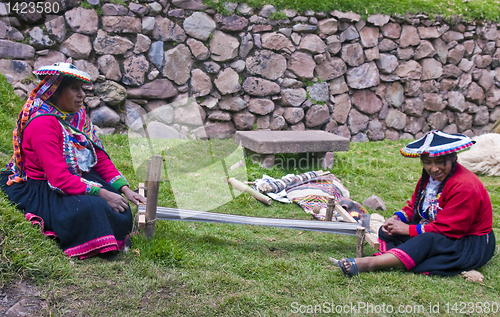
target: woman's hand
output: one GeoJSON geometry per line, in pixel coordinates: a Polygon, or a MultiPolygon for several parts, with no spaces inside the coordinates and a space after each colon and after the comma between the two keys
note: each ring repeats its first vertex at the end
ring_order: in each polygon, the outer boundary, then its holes
{"type": "Polygon", "coordinates": [[[127,199],[136,205],[139,205],[139,203],[146,204],[147,200],[146,198],[135,192],[130,189],[129,186],[122,186],[120,189],[123,194],[125,195],[127,199]]]}
{"type": "Polygon", "coordinates": [[[122,196],[116,193],[107,190],[103,188],[100,188],[98,195],[104,199],[112,209],[113,211],[118,212],[123,212],[128,209],[128,204],[126,199],[122,196]]]}
{"type": "Polygon", "coordinates": [[[386,220],[382,226],[382,229],[384,233],[390,236],[397,234],[402,235],[409,235],[409,225],[399,220],[397,216],[396,215],[386,220]]]}

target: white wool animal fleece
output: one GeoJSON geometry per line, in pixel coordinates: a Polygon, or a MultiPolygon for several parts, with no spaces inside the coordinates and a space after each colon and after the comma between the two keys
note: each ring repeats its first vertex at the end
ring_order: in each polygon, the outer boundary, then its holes
{"type": "Polygon", "coordinates": [[[473,138],[476,142],[469,150],[458,154],[458,162],[469,170],[477,174],[481,174],[491,176],[500,176],[500,134],[494,133],[490,133],[479,136],[473,138]]]}

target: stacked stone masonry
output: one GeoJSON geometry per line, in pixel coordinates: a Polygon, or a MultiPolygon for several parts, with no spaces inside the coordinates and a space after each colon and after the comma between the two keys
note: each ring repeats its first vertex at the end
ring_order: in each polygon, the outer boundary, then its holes
{"type": "Polygon", "coordinates": [[[391,16],[376,14],[363,20],[360,15],[350,12],[297,12],[284,9],[287,19],[275,20],[269,18],[276,10],[271,4],[255,10],[244,4],[225,3],[226,8],[231,14],[226,16],[206,7],[198,0],[171,0],[130,2],[125,0],[122,5],[96,0],[94,9],[85,9],[78,0],[56,0],[61,5],[58,13],[8,14],[6,4],[0,1],[0,68],[19,96],[26,97],[35,85],[31,72],[39,67],[67,60],[90,74],[95,85],[87,94],[85,105],[94,123],[105,133],[123,132],[127,129],[141,130],[140,117],[156,118],[149,130],[156,136],[207,137],[198,129],[203,126],[210,137],[228,138],[238,130],[324,130],[357,141],[408,138],[416,138],[433,129],[472,136],[488,132],[500,115],[500,34],[496,23],[474,21],[431,19],[424,15],[391,16]],[[189,107],[184,106],[187,97],[191,97],[189,107]]]}

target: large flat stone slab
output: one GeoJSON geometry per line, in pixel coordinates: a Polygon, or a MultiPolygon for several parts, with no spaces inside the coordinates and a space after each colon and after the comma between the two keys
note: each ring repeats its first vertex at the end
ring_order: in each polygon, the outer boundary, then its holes
{"type": "Polygon", "coordinates": [[[341,151],[348,151],[350,146],[350,140],[346,138],[330,133],[323,131],[317,131],[309,130],[307,131],[239,131],[235,133],[235,143],[236,143],[256,153],[263,154],[290,153],[330,152],[341,151]]]}

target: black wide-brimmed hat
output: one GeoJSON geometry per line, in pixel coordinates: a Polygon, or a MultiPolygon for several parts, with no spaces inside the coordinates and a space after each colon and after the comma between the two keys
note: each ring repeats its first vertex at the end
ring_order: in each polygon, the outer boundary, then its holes
{"type": "Polygon", "coordinates": [[[475,142],[465,135],[455,134],[449,134],[438,130],[434,130],[429,132],[421,138],[410,143],[400,150],[402,155],[408,157],[417,157],[423,154],[427,154],[431,157],[439,156],[459,151],[467,148],[473,145],[475,142]]]}

